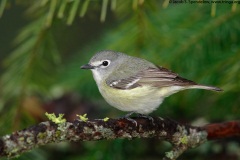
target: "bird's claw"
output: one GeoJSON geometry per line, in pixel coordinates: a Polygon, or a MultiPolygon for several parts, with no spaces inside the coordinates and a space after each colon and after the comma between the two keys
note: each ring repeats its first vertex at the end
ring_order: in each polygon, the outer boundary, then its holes
{"type": "Polygon", "coordinates": [[[152,122],[153,125],[154,123],[154,119],[150,116],[138,113],[137,112],[137,116],[141,118],[144,118],[152,122]]]}
{"type": "Polygon", "coordinates": [[[134,123],[136,127],[137,125],[137,121],[131,118],[130,116],[136,112],[130,112],[128,113],[119,119],[125,119],[133,123],[133,125],[134,123]]]}
{"type": "Polygon", "coordinates": [[[129,117],[124,118],[131,122],[136,126],[137,126],[137,121],[129,117]]]}

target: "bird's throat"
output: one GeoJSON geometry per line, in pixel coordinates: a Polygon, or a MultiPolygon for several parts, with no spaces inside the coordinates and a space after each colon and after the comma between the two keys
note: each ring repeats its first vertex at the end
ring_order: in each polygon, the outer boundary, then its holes
{"type": "Polygon", "coordinates": [[[102,81],[103,80],[101,75],[100,74],[97,70],[91,70],[93,74],[94,79],[96,82],[98,86],[99,86],[99,85],[102,81]]]}

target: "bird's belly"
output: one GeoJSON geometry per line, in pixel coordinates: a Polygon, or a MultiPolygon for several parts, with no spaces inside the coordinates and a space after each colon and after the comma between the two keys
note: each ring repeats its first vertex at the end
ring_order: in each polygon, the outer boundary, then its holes
{"type": "Polygon", "coordinates": [[[124,90],[116,89],[106,86],[104,88],[108,87],[107,88],[107,90],[100,87],[99,89],[102,95],[107,102],[114,107],[120,110],[125,111],[132,111],[143,114],[148,114],[155,110],[158,106],[162,103],[163,99],[159,93],[159,90],[155,88],[148,86],[139,87],[132,89],[128,90],[124,90]]]}

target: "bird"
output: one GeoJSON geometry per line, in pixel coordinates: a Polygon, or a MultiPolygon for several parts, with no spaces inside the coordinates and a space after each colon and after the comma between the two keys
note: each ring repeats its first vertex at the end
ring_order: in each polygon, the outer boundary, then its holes
{"type": "Polygon", "coordinates": [[[198,84],[195,82],[182,77],[168,69],[154,64],[144,59],[136,57],[130,56],[124,53],[110,50],[104,50],[98,52],[92,57],[88,63],[80,67],[82,69],[90,69],[92,72],[95,81],[101,94],[108,104],[122,111],[144,115],[147,115],[151,113],[159,107],[165,98],[177,92],[187,89],[202,89],[216,91],[222,91],[222,89],[216,87],[198,84]]]}

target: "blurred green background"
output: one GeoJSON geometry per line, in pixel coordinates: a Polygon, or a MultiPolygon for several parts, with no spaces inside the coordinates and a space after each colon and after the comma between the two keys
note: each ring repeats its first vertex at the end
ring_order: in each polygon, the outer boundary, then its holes
{"type": "MultiPolygon", "coordinates": [[[[183,91],[167,98],[161,106],[152,115],[157,116],[168,117],[177,121],[197,125],[239,119],[240,114],[240,6],[236,3],[207,4],[171,3],[167,0],[160,1],[156,0],[133,0],[129,1],[117,0],[41,0],[37,1],[19,0],[12,1],[0,0],[0,58],[1,62],[0,71],[0,132],[1,136],[46,120],[44,112],[65,113],[65,117],[70,121],[74,120],[77,114],[87,113],[90,119],[109,117],[114,118],[127,114],[108,105],[102,98],[92,77],[90,71],[80,70],[80,66],[87,63],[90,58],[98,51],[108,49],[122,52],[149,60],[158,65],[168,68],[186,78],[202,84],[212,85],[222,88],[225,92],[218,93],[201,90],[191,90],[183,91]]],[[[37,160],[54,159],[64,160],[85,159],[93,160],[128,159],[154,160],[164,156],[164,152],[168,151],[171,146],[166,142],[153,139],[137,139],[133,140],[117,140],[93,142],[65,143],[48,145],[24,154],[16,159],[33,159],[37,160]]],[[[195,149],[190,150],[183,154],[180,159],[202,160],[207,159],[226,159],[231,160],[240,159],[240,138],[230,138],[222,141],[209,142],[195,149]]]]}

